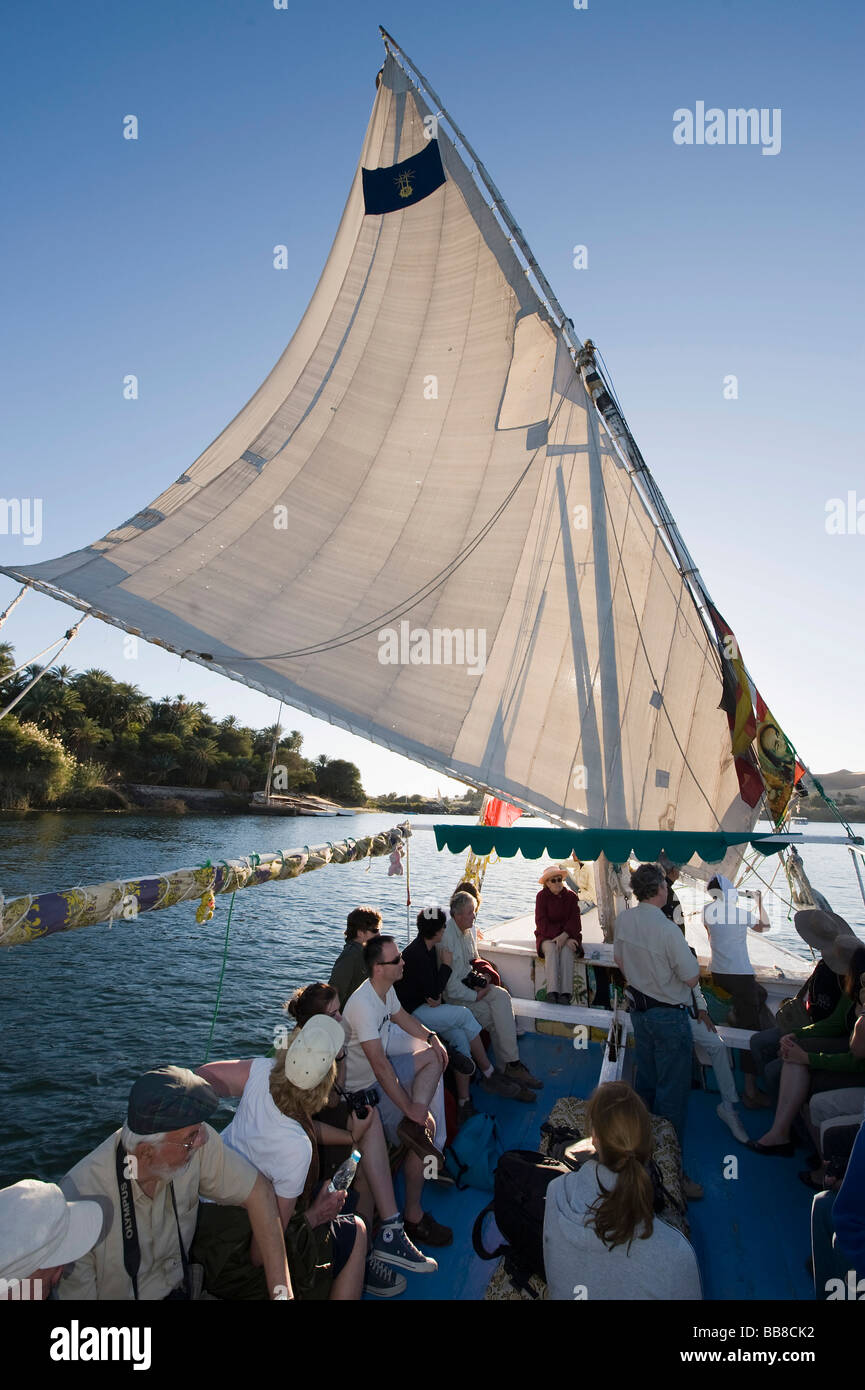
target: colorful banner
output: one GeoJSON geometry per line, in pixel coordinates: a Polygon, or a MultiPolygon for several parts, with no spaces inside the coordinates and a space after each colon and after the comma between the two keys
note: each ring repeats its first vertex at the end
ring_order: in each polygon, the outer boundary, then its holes
{"type": "Polygon", "coordinates": [[[764,785],[758,764],[751,747],[757,731],[757,722],[753,706],[751,684],[744,666],[735,635],[715,608],[707,606],[717,635],[722,669],[722,690],[721,707],[727,715],[731,733],[731,743],[741,796],[747,805],[755,808],[764,793],[764,785]]]}
{"type": "Polygon", "coordinates": [[[775,825],[780,826],[784,820],[792,793],[806,770],[796,758],[794,750],[758,692],[755,691],[755,710],[757,722],[755,745],[757,760],[765,787],[767,800],[775,825]]]}
{"type": "Polygon", "coordinates": [[[751,807],[756,806],[765,792],[769,809],[776,827],[783,823],[793,790],[806,771],[796,758],[794,750],[747,674],[734,634],[718,612],[710,604],[708,609],[719,641],[723,688],[721,707],[727,715],[731,733],[731,743],[742,799],[751,807]]]}

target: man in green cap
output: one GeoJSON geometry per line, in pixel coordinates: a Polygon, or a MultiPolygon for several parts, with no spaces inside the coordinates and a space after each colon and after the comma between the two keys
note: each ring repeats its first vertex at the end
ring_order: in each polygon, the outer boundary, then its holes
{"type": "Polygon", "coordinates": [[[77,1261],[57,1288],[60,1300],[143,1300],[183,1299],[195,1296],[194,1279],[187,1253],[194,1237],[200,1195],[220,1204],[245,1207],[261,1257],[272,1299],[293,1297],[273,1186],[243,1156],[227,1148],[207,1120],[220,1104],[214,1088],[187,1069],[170,1066],[149,1071],[137,1080],[130,1091],[126,1123],[71,1169],[60,1185],[67,1197],[97,1200],[106,1218],[106,1234],[100,1245],[77,1261]]]}

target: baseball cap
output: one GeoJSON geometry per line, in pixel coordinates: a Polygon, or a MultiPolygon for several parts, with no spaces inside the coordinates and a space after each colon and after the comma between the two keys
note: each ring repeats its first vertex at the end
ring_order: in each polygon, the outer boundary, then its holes
{"type": "Polygon", "coordinates": [[[300,1090],[311,1090],[326,1077],[337,1055],[346,1044],[346,1032],[340,1022],[325,1014],[314,1016],[295,1034],[288,1047],[285,1060],[285,1074],[287,1079],[300,1090]]]}
{"type": "Polygon", "coordinates": [[[189,1069],[168,1066],[145,1072],[132,1086],[129,1097],[127,1121],[129,1128],[136,1134],[145,1135],[181,1129],[207,1120],[219,1106],[219,1099],[212,1087],[189,1069]]]}

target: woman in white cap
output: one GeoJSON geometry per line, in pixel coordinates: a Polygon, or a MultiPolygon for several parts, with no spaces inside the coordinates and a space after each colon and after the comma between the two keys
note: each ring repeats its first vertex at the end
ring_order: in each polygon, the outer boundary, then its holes
{"type": "MultiPolygon", "coordinates": [[[[324,1106],[336,1079],[338,1058],[345,1046],[345,1032],[340,1022],[320,1014],[292,1034],[286,1047],[279,1048],[274,1056],[208,1063],[196,1070],[218,1095],[240,1097],[235,1117],[222,1134],[223,1142],[249,1160],[272,1182],[286,1239],[289,1268],[296,1298],[350,1300],[361,1297],[366,1257],[366,1229],[360,1217],[339,1215],[347,1194],[324,1187],[314,1196],[319,1166],[310,1118],[324,1106]]],[[[255,1246],[231,1250],[231,1232],[224,1208],[208,1207],[201,1215],[193,1255],[205,1265],[207,1291],[221,1298],[250,1298],[266,1296],[256,1292],[258,1275],[255,1246]]],[[[364,1127],[362,1121],[352,1135],[358,1139],[364,1127]]]]}
{"type": "MultiPolygon", "coordinates": [[[[710,966],[713,983],[732,996],[736,1022],[739,1028],[757,1032],[764,1026],[764,1019],[760,1017],[765,1005],[766,993],[757,983],[749,956],[747,936],[749,929],[758,932],[768,931],[770,924],[765,913],[761,893],[757,893],[758,915],[738,907],[738,891],[732,882],[723,875],[715,875],[706,886],[712,900],[704,909],[703,920],[710,940],[711,954],[710,966]]],[[[744,1084],[743,1104],[749,1109],[771,1107],[771,1099],[756,1086],[756,1065],[749,1049],[740,1053],[744,1084]]]]}
{"type": "Polygon", "coordinates": [[[60,1280],[65,1266],[82,1257],[98,1242],[102,1232],[103,1214],[98,1202],[88,1200],[68,1201],[56,1184],[26,1179],[0,1191],[0,1300],[7,1299],[38,1301],[49,1297],[60,1280]]]}
{"type": "Polygon", "coordinates": [[[536,897],[535,916],[535,938],[538,955],[544,960],[548,1002],[569,1005],[573,992],[574,960],[583,957],[579,897],[565,885],[566,871],[561,865],[551,864],[545,868],[538,881],[542,886],[536,897]]]}

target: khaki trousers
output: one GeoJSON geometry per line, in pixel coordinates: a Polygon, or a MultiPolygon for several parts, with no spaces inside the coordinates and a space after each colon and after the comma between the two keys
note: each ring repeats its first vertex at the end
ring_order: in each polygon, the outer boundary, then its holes
{"type": "Polygon", "coordinates": [[[466,1006],[481,1026],[490,1032],[494,1048],[497,1068],[502,1069],[509,1063],[519,1061],[516,1028],[510,996],[506,990],[499,986],[493,986],[481,1001],[466,1002],[466,1006]]]}

